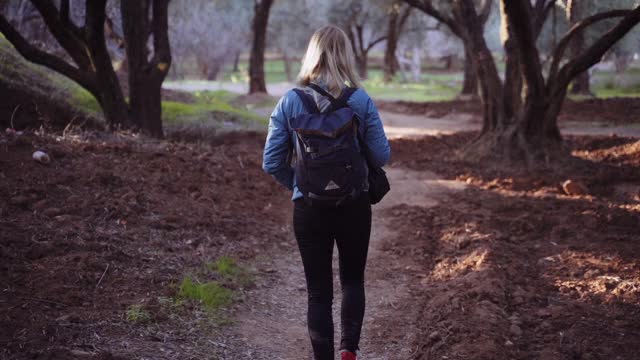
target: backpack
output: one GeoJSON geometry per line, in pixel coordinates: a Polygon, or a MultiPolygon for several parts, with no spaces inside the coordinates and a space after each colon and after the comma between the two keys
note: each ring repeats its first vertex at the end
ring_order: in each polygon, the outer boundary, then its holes
{"type": "Polygon", "coordinates": [[[289,126],[294,134],[294,150],[296,162],[294,168],[296,183],[306,202],[313,206],[325,206],[334,207],[339,206],[345,202],[358,196],[362,191],[366,183],[367,174],[365,158],[358,144],[358,132],[359,122],[354,112],[347,104],[348,99],[357,89],[348,87],[343,90],[341,96],[337,99],[320,87],[314,84],[309,84],[310,88],[329,99],[332,103],[326,112],[320,112],[313,97],[298,88],[294,90],[303,103],[308,113],[301,114],[289,120],[289,126]]]}

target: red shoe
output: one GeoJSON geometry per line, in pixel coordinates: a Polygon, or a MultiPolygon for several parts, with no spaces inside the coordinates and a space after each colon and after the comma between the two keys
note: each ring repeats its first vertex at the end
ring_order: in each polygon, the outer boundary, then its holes
{"type": "Polygon", "coordinates": [[[341,354],[341,360],[357,360],[357,357],[355,353],[348,351],[342,351],[341,354]]]}

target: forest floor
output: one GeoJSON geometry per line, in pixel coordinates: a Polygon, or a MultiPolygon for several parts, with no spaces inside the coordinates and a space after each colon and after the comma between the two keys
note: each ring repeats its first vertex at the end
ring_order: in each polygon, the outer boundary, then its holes
{"type": "MultiPolygon", "coordinates": [[[[154,141],[130,135],[95,132],[46,133],[0,134],[0,287],[0,359],[308,359],[310,349],[305,324],[306,293],[301,263],[292,234],[289,195],[260,170],[264,134],[234,133],[201,141],[154,141]],[[39,148],[53,156],[48,166],[33,161],[30,155],[39,148]]],[[[388,168],[393,190],[374,210],[374,226],[367,273],[367,312],[362,345],[364,359],[636,359],[640,346],[640,140],[632,132],[610,137],[610,129],[584,124],[604,135],[566,137],[575,160],[561,166],[535,172],[460,162],[449,156],[472,138],[477,115],[470,111],[460,115],[432,114],[425,121],[421,105],[382,104],[383,116],[395,116],[392,164],[388,168]],[[431,129],[443,115],[472,127],[426,131],[423,137],[407,137],[403,128],[431,129]],[[579,195],[567,195],[560,184],[569,179],[582,184],[586,191],[579,195]]],[[[624,124],[623,129],[635,131],[635,125],[624,124]]],[[[336,305],[340,298],[336,283],[336,305]]]]}

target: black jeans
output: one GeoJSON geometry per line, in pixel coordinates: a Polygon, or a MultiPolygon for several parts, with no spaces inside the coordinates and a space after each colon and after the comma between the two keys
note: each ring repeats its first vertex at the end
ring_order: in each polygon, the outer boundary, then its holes
{"type": "Polygon", "coordinates": [[[301,199],[294,201],[293,226],[303,263],[307,283],[308,301],[308,309],[307,318],[310,338],[316,360],[334,359],[334,334],[332,314],[333,287],[332,260],[334,240],[338,247],[341,289],[342,289],[341,320],[342,331],[340,349],[355,352],[358,348],[365,307],[364,275],[371,228],[371,207],[367,193],[336,208],[323,208],[311,207],[301,199]]]}

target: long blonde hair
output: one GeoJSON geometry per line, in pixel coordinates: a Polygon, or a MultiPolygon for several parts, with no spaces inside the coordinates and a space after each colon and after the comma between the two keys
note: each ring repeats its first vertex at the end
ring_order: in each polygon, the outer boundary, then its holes
{"type": "Polygon", "coordinates": [[[328,25],[317,30],[311,38],[306,53],[303,58],[302,65],[298,78],[299,85],[306,86],[311,82],[318,80],[326,82],[329,92],[335,95],[339,94],[345,84],[354,87],[362,87],[360,81],[359,77],[355,69],[355,60],[351,43],[345,32],[336,26],[328,25]]]}

